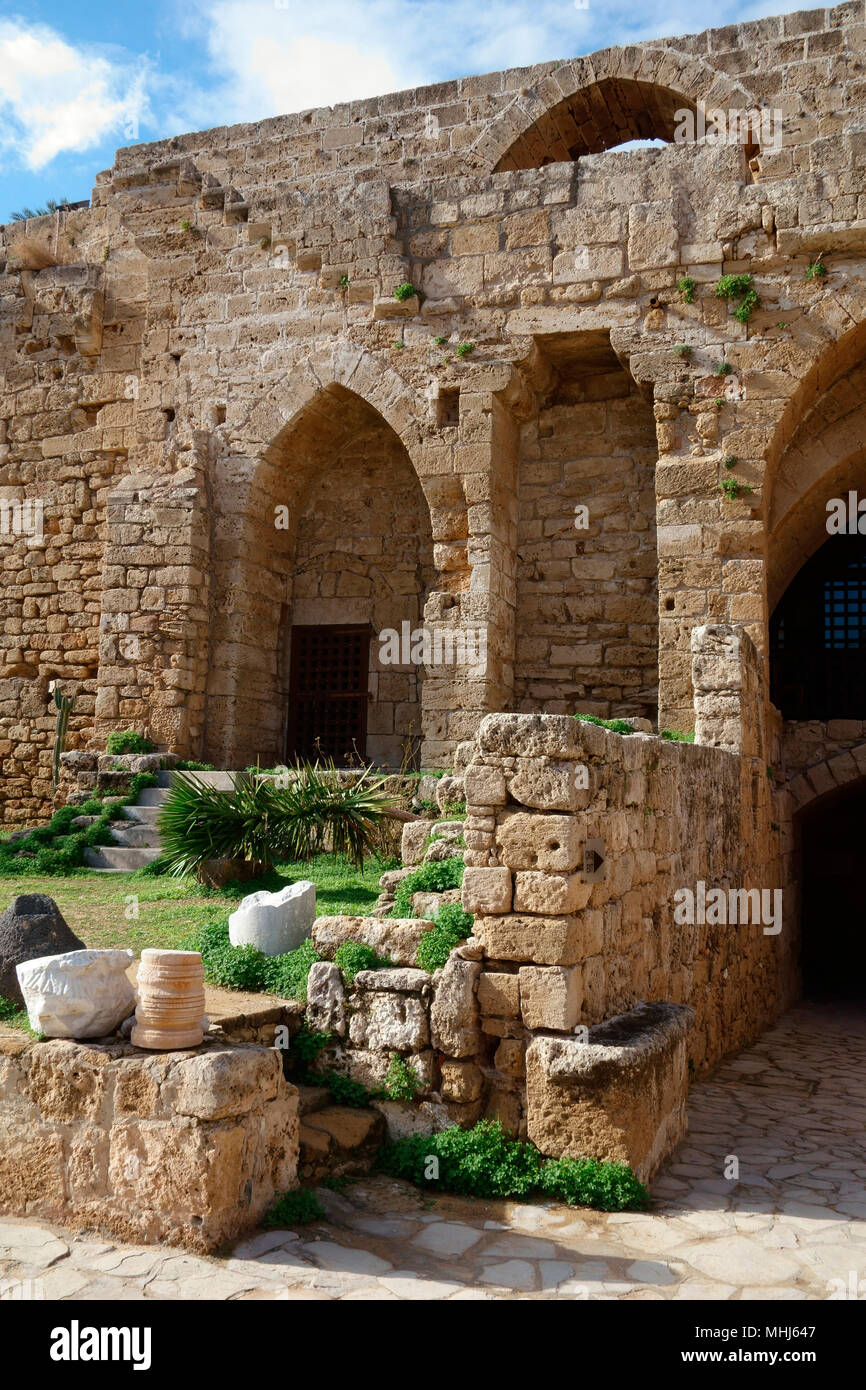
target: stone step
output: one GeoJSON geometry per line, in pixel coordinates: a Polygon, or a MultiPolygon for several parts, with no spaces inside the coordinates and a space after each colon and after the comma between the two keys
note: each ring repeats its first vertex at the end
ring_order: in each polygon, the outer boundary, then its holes
{"type": "Polygon", "coordinates": [[[132,872],[144,866],[159,857],[161,851],[157,848],[122,848],[118,846],[101,846],[85,849],[84,854],[85,861],[89,868],[115,872],[132,872]]]}
{"type": "Polygon", "coordinates": [[[297,1087],[299,1099],[299,1107],[298,1112],[301,1117],[314,1112],[320,1111],[328,1105],[330,1100],[330,1093],[326,1087],[299,1084],[297,1087]]]}
{"type": "MultiPolygon", "coordinates": [[[[249,780],[248,775],[240,771],[235,772],[215,770],[210,772],[183,772],[184,777],[193,778],[203,784],[219,790],[228,791],[233,791],[233,778],[240,778],[244,780],[249,780]]],[[[172,770],[164,770],[157,774],[158,788],[167,790],[171,787],[175,775],[172,770]]]]}
{"type": "Polygon", "coordinates": [[[304,1180],[319,1180],[327,1175],[340,1176],[347,1173],[358,1174],[368,1171],[384,1137],[385,1125],[382,1115],[371,1109],[332,1105],[306,1114],[300,1126],[299,1176],[304,1180]]]}
{"type": "Polygon", "coordinates": [[[124,819],[140,824],[156,825],[159,817],[162,813],[162,803],[153,806],[139,804],[122,807],[122,815],[124,819]]]}
{"type": "Polygon", "coordinates": [[[128,822],[122,826],[115,822],[111,828],[111,835],[117,845],[127,848],[159,848],[161,842],[157,828],[153,824],[128,822]]]}
{"type": "MultiPolygon", "coordinates": [[[[169,791],[167,787],[158,786],[143,789],[139,794],[136,804],[135,809],[148,808],[161,808],[163,804],[169,798],[169,791]]],[[[160,772],[159,776],[167,775],[160,772]]]]}

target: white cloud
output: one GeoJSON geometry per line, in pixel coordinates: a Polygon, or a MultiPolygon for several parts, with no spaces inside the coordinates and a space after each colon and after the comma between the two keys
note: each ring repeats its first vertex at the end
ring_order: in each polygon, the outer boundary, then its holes
{"type": "Polygon", "coordinates": [[[63,152],[82,151],[97,145],[114,129],[122,139],[124,125],[141,120],[146,112],[145,82],[147,73],[143,64],[126,61],[115,63],[100,54],[72,45],[47,26],[26,24],[22,19],[0,20],[0,153],[36,171],[63,152]]]}
{"type": "MultiPolygon", "coordinates": [[[[179,0],[175,18],[186,34],[204,44],[215,85],[187,92],[186,111],[201,123],[243,121],[371,96],[454,77],[587,53],[606,46],[691,32],[697,28],[692,0],[651,0],[636,9],[631,0],[589,0],[586,9],[570,0],[505,0],[480,5],[476,0],[288,0],[179,0]]],[[[778,0],[733,0],[726,23],[777,10],[778,0]]]]}

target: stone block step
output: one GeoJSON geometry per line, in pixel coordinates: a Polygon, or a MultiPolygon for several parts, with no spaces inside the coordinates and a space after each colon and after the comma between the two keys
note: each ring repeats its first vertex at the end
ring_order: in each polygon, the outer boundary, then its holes
{"type": "Polygon", "coordinates": [[[160,852],[159,848],[122,848],[118,846],[100,846],[85,849],[84,854],[85,861],[88,867],[104,871],[121,872],[132,872],[144,866],[159,857],[160,852]]]}
{"type": "Polygon", "coordinates": [[[300,1127],[299,1175],[305,1180],[319,1180],[327,1175],[338,1176],[348,1173],[358,1174],[368,1171],[384,1136],[385,1124],[382,1115],[373,1110],[331,1105],[305,1114],[300,1127]]]}
{"type": "MultiPolygon", "coordinates": [[[[241,771],[235,772],[215,770],[210,772],[184,772],[185,777],[193,778],[202,783],[220,790],[227,791],[233,791],[233,778],[240,778],[249,781],[248,775],[241,771]]],[[[172,770],[165,770],[157,773],[158,789],[167,789],[171,787],[175,774],[172,770]]]]}
{"type": "Polygon", "coordinates": [[[122,817],[129,821],[143,824],[156,825],[159,817],[162,813],[162,803],[155,805],[143,805],[139,804],[122,807],[122,817]]]}
{"type": "MultiPolygon", "coordinates": [[[[143,789],[139,794],[136,804],[137,809],[144,807],[153,807],[160,808],[167,799],[169,795],[168,787],[158,786],[143,789]]],[[[167,774],[159,773],[160,777],[167,774]]]]}
{"type": "Polygon", "coordinates": [[[160,848],[160,838],[157,828],[152,824],[128,822],[120,826],[116,821],[111,828],[111,835],[116,844],[128,848],[160,848]]]}
{"type": "Polygon", "coordinates": [[[317,1111],[320,1111],[328,1105],[330,1100],[330,1093],[326,1087],[313,1086],[301,1084],[297,1086],[299,1100],[299,1107],[298,1112],[301,1117],[317,1111]]]}

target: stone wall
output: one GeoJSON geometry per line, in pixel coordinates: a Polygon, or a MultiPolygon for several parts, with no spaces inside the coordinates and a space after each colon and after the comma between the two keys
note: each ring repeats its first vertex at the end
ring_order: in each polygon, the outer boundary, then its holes
{"type": "Polygon", "coordinates": [[[656,457],[655,428],[651,409],[620,369],[581,376],[563,385],[557,398],[522,430],[518,535],[517,623],[514,704],[522,712],[570,713],[576,708],[602,716],[637,716],[654,720],[657,714],[658,616],[654,468],[656,457]]]}
{"type": "MultiPolygon", "coordinates": [[[[661,726],[687,730],[693,717],[691,628],[718,622],[743,624],[760,651],[778,592],[817,543],[822,477],[864,484],[848,445],[862,435],[857,384],[866,346],[862,12],[852,4],[766,19],[124,149],[95,183],[92,205],[0,228],[0,494],[44,503],[44,545],[1,535],[0,750],[5,821],[48,814],[52,727],[48,682],[77,697],[69,748],[101,743],[109,729],[143,721],[162,749],[229,765],[284,756],[287,636],[299,559],[296,541],[313,485],[372,420],[398,437],[424,495],[433,565],[404,596],[402,550],[383,556],[382,580],[432,627],[483,632],[487,662],[470,670],[418,672],[425,763],[441,766],[489,713],[512,708],[564,710],[575,701],[606,711],[651,715],[657,700],[661,726]],[[781,116],[782,147],[692,144],[619,152],[610,147],[642,130],[671,141],[673,113],[699,103],[733,112],[763,104],[781,116]],[[744,323],[714,290],[722,274],[752,274],[761,304],[744,323]],[[574,393],[610,374],[630,392],[602,401],[574,393]],[[589,533],[562,531],[570,504],[589,503],[589,533]],[[275,530],[274,502],[290,506],[291,531],[275,530]],[[822,254],[828,275],[806,281],[809,258],[822,254]],[[753,490],[728,498],[719,489],[727,478],[753,490]],[[421,294],[393,298],[405,280],[421,294]]],[[[374,688],[373,735],[392,747],[418,707],[410,676],[374,688]]]]}
{"type": "Polygon", "coordinates": [[[128,1241],[177,1245],[201,1252],[213,1250],[257,1224],[277,1193],[295,1187],[298,1151],[297,1091],[284,1080],[278,1052],[211,1041],[190,1053],[146,1054],[123,1043],[32,1042],[8,1031],[0,1041],[0,1211],[85,1227],[128,1241]]]}

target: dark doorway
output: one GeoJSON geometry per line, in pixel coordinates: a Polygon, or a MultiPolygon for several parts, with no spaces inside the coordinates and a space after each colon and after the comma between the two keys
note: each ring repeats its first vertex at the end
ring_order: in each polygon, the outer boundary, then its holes
{"type": "Polygon", "coordinates": [[[866,837],[866,782],[859,781],[824,797],[800,814],[799,827],[803,869],[801,965],[805,995],[815,997],[866,998],[866,905],[863,894],[863,856],[866,837]]]}
{"type": "Polygon", "coordinates": [[[340,764],[366,758],[366,753],[370,627],[366,626],[296,626],[292,628],[287,755],[290,759],[328,757],[340,764]]]}
{"type": "Polygon", "coordinates": [[[866,710],[866,535],[831,535],[797,574],[779,602],[770,622],[771,700],[786,718],[795,720],[862,719],[866,710]]]}

